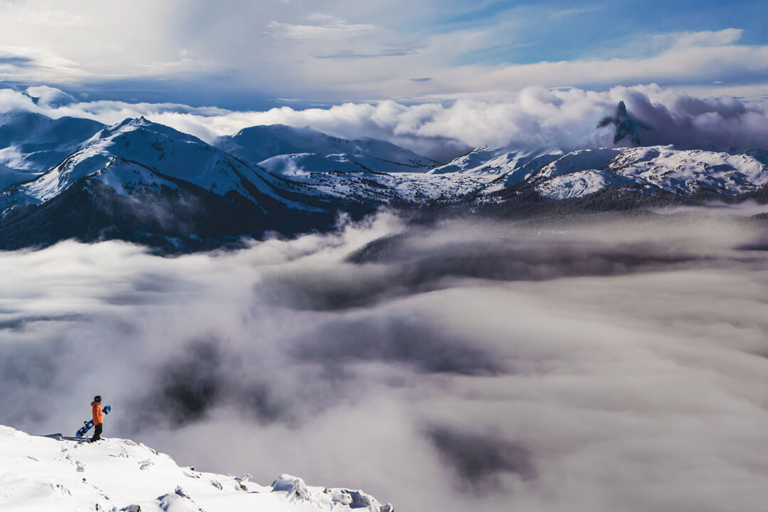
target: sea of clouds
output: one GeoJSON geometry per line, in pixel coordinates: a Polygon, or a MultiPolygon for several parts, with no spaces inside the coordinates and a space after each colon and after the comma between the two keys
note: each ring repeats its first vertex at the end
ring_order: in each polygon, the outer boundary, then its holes
{"type": "Polygon", "coordinates": [[[443,101],[423,101],[407,105],[389,100],[376,103],[346,103],[323,108],[294,109],[286,106],[265,111],[231,111],[213,107],[193,107],[177,104],[133,103],[114,101],[84,101],[55,88],[38,86],[21,91],[10,89],[0,89],[0,113],[16,110],[33,111],[57,118],[62,116],[85,117],[113,125],[126,118],[142,116],[212,142],[218,137],[233,134],[246,127],[257,125],[284,124],[296,127],[308,126],[332,135],[347,138],[373,137],[393,142],[440,161],[445,161],[471,148],[486,146],[496,147],[510,144],[517,148],[569,150],[613,145],[613,128],[596,129],[602,117],[613,114],[619,101],[625,101],[631,115],[654,128],[639,132],[643,145],[674,144],[684,148],[727,147],[746,149],[768,149],[768,105],[763,101],[746,101],[731,97],[701,98],[673,89],[662,88],[652,84],[615,88],[600,92],[572,88],[560,89],[529,87],[519,92],[483,99],[469,97],[443,101]]]}
{"type": "Polygon", "coordinates": [[[89,415],[92,396],[99,393],[115,410],[106,420],[105,436],[129,437],[171,454],[179,462],[203,470],[250,474],[265,484],[283,471],[299,475],[312,484],[361,488],[403,510],[484,511],[763,511],[767,499],[765,450],[768,446],[768,347],[766,223],[724,206],[717,213],[668,211],[621,218],[519,223],[467,219],[415,225],[390,212],[344,226],[335,232],[259,242],[244,250],[161,258],[128,243],[110,242],[87,245],[68,241],[40,251],[0,252],[0,423],[38,434],[73,433],[89,415]]]}

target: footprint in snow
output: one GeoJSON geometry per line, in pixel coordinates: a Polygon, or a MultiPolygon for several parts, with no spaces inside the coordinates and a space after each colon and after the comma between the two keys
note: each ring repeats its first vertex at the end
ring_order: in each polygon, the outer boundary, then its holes
{"type": "Polygon", "coordinates": [[[112,457],[129,458],[130,456],[128,452],[125,447],[121,447],[120,452],[117,454],[110,454],[110,457],[112,457]]]}
{"type": "Polygon", "coordinates": [[[79,461],[75,461],[76,467],[76,471],[79,472],[85,472],[85,465],[83,464],[79,461]]]}

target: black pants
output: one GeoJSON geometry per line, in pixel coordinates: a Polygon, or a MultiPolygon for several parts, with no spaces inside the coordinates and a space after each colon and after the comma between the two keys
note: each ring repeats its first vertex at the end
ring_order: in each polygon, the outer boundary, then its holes
{"type": "Polygon", "coordinates": [[[95,430],[93,435],[90,441],[93,442],[100,440],[103,426],[103,424],[98,424],[96,425],[95,426],[95,430]]]}

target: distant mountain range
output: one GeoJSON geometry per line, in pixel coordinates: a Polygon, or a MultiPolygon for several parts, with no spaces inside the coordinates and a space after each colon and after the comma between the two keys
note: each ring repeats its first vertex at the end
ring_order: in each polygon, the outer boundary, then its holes
{"type": "Polygon", "coordinates": [[[437,162],[391,143],[369,138],[350,140],[333,137],[309,128],[295,128],[283,125],[246,127],[233,137],[220,137],[215,143],[217,147],[244,161],[267,166],[280,167],[278,164],[268,162],[284,155],[310,154],[315,158],[312,165],[319,165],[318,171],[335,170],[340,165],[351,171],[404,172],[425,172],[436,166],[437,162]],[[329,159],[327,164],[321,163],[323,159],[329,159]]]}
{"type": "MultiPolygon", "coordinates": [[[[68,118],[53,119],[29,112],[12,112],[0,116],[0,250],[47,245],[69,237],[89,241],[116,238],[146,244],[164,251],[189,251],[212,248],[272,232],[286,235],[332,228],[341,212],[357,218],[384,206],[433,212],[441,211],[525,215],[562,211],[627,209],[645,205],[692,203],[715,198],[736,201],[749,197],[768,200],[768,150],[680,149],[670,146],[600,148],[563,152],[556,148],[521,150],[513,147],[478,148],[443,165],[388,142],[367,138],[349,141],[309,129],[280,125],[251,127],[208,144],[195,137],[144,119],[129,119],[110,127],[91,120],[68,118]]],[[[627,132],[626,110],[620,107],[616,117],[603,121],[627,132]]],[[[635,136],[624,138],[637,143],[635,136]]]]}

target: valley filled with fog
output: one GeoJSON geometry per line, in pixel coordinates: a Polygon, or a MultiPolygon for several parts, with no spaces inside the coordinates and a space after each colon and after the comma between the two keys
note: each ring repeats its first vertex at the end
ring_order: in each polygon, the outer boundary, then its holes
{"type": "Polygon", "coordinates": [[[764,206],[738,207],[700,208],[508,222],[471,218],[415,223],[389,212],[344,225],[334,232],[250,243],[247,249],[162,258],[137,245],[114,241],[90,244],[66,241],[45,249],[0,253],[0,423],[35,434],[72,433],[90,416],[90,398],[99,393],[115,410],[105,420],[105,437],[130,437],[172,455],[178,462],[209,471],[249,473],[264,483],[284,471],[308,480],[364,489],[401,510],[481,511],[763,511],[768,467],[761,449],[768,444],[768,315],[768,223],[764,206]]]}

